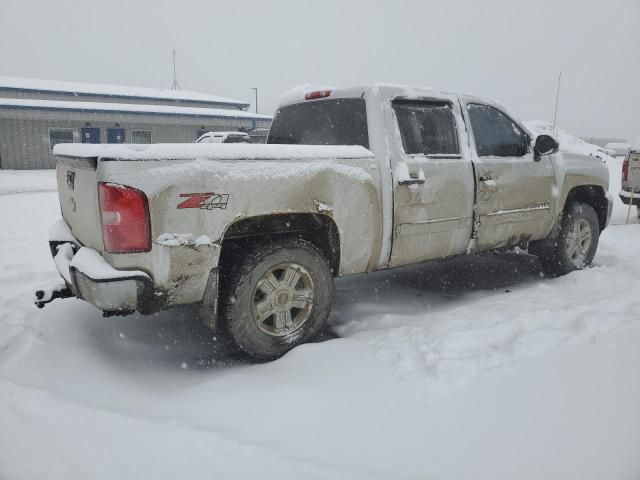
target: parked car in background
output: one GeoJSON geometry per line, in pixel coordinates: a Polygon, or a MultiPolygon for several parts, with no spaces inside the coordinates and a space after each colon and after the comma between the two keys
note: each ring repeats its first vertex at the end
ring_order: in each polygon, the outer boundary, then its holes
{"type": "Polygon", "coordinates": [[[619,195],[622,202],[628,205],[635,205],[638,217],[640,217],[640,144],[630,150],[622,164],[621,187],[619,195]]]}
{"type": "Polygon", "coordinates": [[[257,128],[248,132],[249,136],[251,137],[252,143],[266,143],[267,138],[269,130],[268,128],[257,128]]]}
{"type": "Polygon", "coordinates": [[[243,132],[234,131],[232,132],[207,132],[200,136],[194,143],[252,143],[251,138],[248,134],[243,132]]]}
{"type": "Polygon", "coordinates": [[[625,142],[611,142],[606,144],[604,148],[615,152],[615,156],[625,156],[629,153],[630,149],[630,144],[625,142]]]}
{"type": "Polygon", "coordinates": [[[333,296],[333,278],[472,253],[519,246],[538,256],[545,271],[557,275],[588,267],[596,252],[600,232],[608,226],[612,207],[607,166],[597,157],[566,152],[557,157],[558,142],[547,134],[535,135],[497,103],[471,96],[387,85],[307,92],[284,99],[275,116],[266,145],[240,145],[154,144],[143,150],[132,146],[56,144],[58,193],[63,217],[51,228],[49,240],[56,267],[64,280],[58,288],[35,292],[39,307],[56,297],[77,296],[109,314],[150,313],[179,304],[200,304],[206,325],[223,330],[237,347],[257,359],[272,359],[313,338],[326,324],[333,296]]]}

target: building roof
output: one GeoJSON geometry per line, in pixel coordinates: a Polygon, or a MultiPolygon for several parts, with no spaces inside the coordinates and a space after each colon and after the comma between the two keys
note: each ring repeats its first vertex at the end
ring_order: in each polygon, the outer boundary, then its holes
{"type": "Polygon", "coordinates": [[[236,110],[160,105],[112,103],[45,100],[0,98],[0,109],[15,109],[49,111],[67,111],[91,113],[113,113],[147,115],[179,116],[213,118],[226,118],[254,120],[273,120],[270,115],[260,115],[240,110],[236,110]]]}
{"type": "Polygon", "coordinates": [[[174,90],[100,84],[84,83],[5,76],[0,76],[0,90],[17,91],[39,93],[60,93],[88,95],[102,97],[111,97],[154,100],[165,100],[183,102],[206,102],[214,104],[222,104],[240,108],[247,108],[250,104],[244,101],[215,96],[197,92],[182,90],[174,90]]]}

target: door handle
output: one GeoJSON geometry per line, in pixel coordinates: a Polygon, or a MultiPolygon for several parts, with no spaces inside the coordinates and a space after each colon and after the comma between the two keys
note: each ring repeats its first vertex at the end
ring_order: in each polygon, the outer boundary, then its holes
{"type": "Polygon", "coordinates": [[[424,184],[426,180],[425,178],[411,178],[407,179],[403,179],[398,181],[399,186],[400,185],[411,185],[424,184]]]}
{"type": "Polygon", "coordinates": [[[481,176],[478,180],[483,183],[484,187],[489,191],[496,191],[497,189],[497,185],[495,180],[491,177],[487,177],[481,176]]]}

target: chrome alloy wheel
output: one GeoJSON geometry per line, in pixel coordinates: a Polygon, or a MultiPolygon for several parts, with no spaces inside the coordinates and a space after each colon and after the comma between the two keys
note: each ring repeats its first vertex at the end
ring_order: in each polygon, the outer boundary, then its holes
{"type": "Polygon", "coordinates": [[[260,330],[270,335],[280,337],[290,334],[299,329],[309,318],[312,310],[314,297],[314,286],[310,274],[300,265],[293,263],[283,263],[269,269],[257,283],[253,293],[252,316],[260,330]]]}
{"type": "Polygon", "coordinates": [[[578,219],[570,228],[566,236],[565,249],[567,256],[576,267],[582,267],[588,254],[592,241],[592,230],[588,221],[584,219],[578,219]]]}

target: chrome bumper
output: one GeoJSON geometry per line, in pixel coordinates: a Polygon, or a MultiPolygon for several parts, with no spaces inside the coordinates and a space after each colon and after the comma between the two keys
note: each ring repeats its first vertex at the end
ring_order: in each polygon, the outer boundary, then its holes
{"type": "Polygon", "coordinates": [[[145,313],[163,308],[153,300],[163,295],[155,295],[152,280],[149,275],[141,271],[124,271],[113,268],[97,251],[83,246],[74,238],[63,220],[59,220],[51,229],[49,243],[55,265],[65,284],[64,288],[60,287],[40,290],[36,292],[36,305],[40,307],[56,298],[62,298],[73,296],[88,302],[103,311],[106,316],[132,313],[137,310],[145,313]]]}

